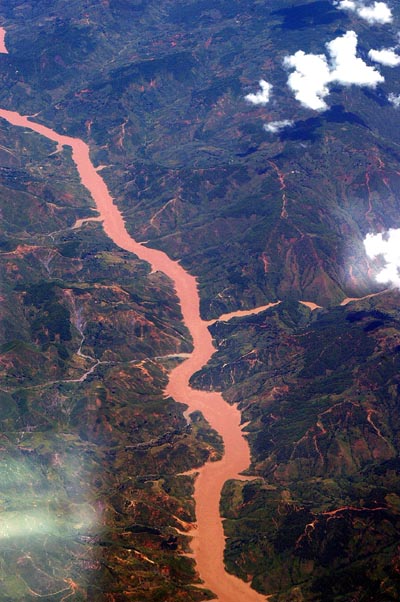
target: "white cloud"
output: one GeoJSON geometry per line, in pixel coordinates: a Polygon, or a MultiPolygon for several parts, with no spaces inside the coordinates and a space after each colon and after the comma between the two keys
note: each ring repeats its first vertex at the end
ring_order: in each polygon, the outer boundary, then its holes
{"type": "Polygon", "coordinates": [[[251,103],[257,105],[264,105],[268,103],[270,98],[270,94],[272,89],[272,85],[264,80],[262,79],[258,82],[262,90],[256,93],[251,93],[245,96],[245,99],[251,103]]]}
{"type": "Polygon", "coordinates": [[[373,6],[361,6],[357,11],[358,15],[369,23],[372,24],[378,23],[379,24],[386,24],[391,22],[393,18],[391,10],[386,3],[382,2],[374,2],[373,6]]]}
{"type": "Polygon", "coordinates": [[[294,91],[296,99],[303,105],[316,110],[323,110],[328,107],[323,99],[329,92],[327,85],[330,79],[330,72],[326,57],[322,55],[305,54],[301,49],[298,52],[284,59],[284,65],[289,68],[293,68],[296,70],[289,75],[288,82],[289,87],[294,91]]]}
{"type": "Polygon", "coordinates": [[[388,98],[389,102],[391,102],[394,106],[396,108],[400,108],[400,95],[396,95],[393,93],[389,93],[388,98]]]}
{"type": "Polygon", "coordinates": [[[357,34],[353,31],[348,31],[342,36],[337,38],[326,44],[329,57],[329,62],[325,55],[306,54],[301,50],[283,60],[286,67],[296,69],[289,75],[288,82],[289,87],[294,91],[296,99],[306,107],[316,110],[325,110],[327,105],[324,99],[329,93],[329,85],[337,83],[347,86],[352,85],[374,87],[379,83],[384,81],[383,76],[373,67],[369,66],[360,58],[356,57],[357,47],[357,34]]]}
{"type": "Polygon", "coordinates": [[[384,233],[374,234],[368,233],[364,241],[364,245],[367,254],[372,260],[381,256],[386,265],[377,273],[376,280],[381,283],[388,283],[400,289],[400,229],[390,229],[384,233]]]}
{"type": "Polygon", "coordinates": [[[379,83],[384,81],[383,76],[372,67],[367,65],[361,58],[356,57],[357,47],[357,34],[353,31],[348,31],[344,35],[333,40],[326,45],[331,58],[332,69],[331,74],[331,81],[340,83],[344,85],[356,85],[361,86],[374,87],[379,83]]]}
{"type": "Polygon", "coordinates": [[[284,119],[286,120],[273,121],[266,124],[264,124],[264,130],[270,133],[276,133],[288,127],[289,127],[293,126],[294,122],[295,121],[284,119]]]}
{"type": "Polygon", "coordinates": [[[376,1],[372,4],[368,4],[362,0],[338,0],[335,4],[338,9],[351,11],[356,13],[360,17],[367,21],[370,24],[387,24],[393,21],[393,17],[390,7],[384,2],[378,2],[376,1]]]}
{"type": "Polygon", "coordinates": [[[348,10],[355,11],[357,10],[357,6],[355,0],[342,0],[340,1],[335,3],[337,7],[341,10],[348,10]]]}
{"type": "Polygon", "coordinates": [[[368,55],[371,60],[386,66],[393,67],[400,65],[400,56],[396,54],[395,49],[393,48],[388,48],[380,50],[371,49],[368,53],[368,55]]]}

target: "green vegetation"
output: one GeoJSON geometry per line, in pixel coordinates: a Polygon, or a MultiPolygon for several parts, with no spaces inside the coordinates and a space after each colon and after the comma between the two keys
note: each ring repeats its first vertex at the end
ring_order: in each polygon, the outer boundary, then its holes
{"type": "MultiPolygon", "coordinates": [[[[8,2],[1,6],[10,54],[1,56],[0,106],[34,117],[61,133],[85,139],[135,237],[167,252],[198,278],[204,318],[281,299],[285,303],[261,315],[211,326],[219,351],[193,379],[195,386],[221,390],[230,402],[240,404],[253,456],[254,482],[226,484],[222,501],[227,537],[227,567],[279,602],[367,602],[399,600],[399,411],[399,329],[398,294],[390,293],[341,308],[341,299],[379,291],[362,245],[365,234],[399,226],[399,115],[387,100],[388,92],[399,92],[398,69],[385,70],[385,84],[374,90],[336,87],[329,96],[330,110],[317,115],[304,109],[288,93],[282,58],[298,50],[323,53],[326,42],[349,28],[358,32],[361,57],[372,47],[393,47],[397,27],[371,28],[324,0],[266,2],[235,0],[110,0],[106,2],[8,2]],[[273,85],[273,100],[265,109],[249,105],[243,98],[263,76],[273,85]],[[293,118],[295,126],[273,136],[262,130],[265,122],[293,118]],[[298,300],[314,301],[325,308],[312,314],[298,300]]],[[[4,540],[0,555],[0,599],[9,602],[96,600],[100,602],[190,602],[213,597],[200,588],[193,561],[183,555],[189,544],[187,534],[194,519],[193,477],[179,474],[221,455],[221,441],[197,413],[188,427],[180,405],[162,396],[168,371],[178,360],[168,356],[189,351],[192,346],[168,279],[114,246],[96,222],[73,230],[75,220],[95,215],[91,198],[80,183],[68,148],[60,152],[52,141],[2,122],[0,126],[0,255],[2,312],[0,318],[0,534],[5,523],[23,528],[4,540]]]]}
{"type": "Polygon", "coordinates": [[[397,478],[400,420],[397,404],[399,386],[400,360],[398,349],[400,322],[397,294],[390,293],[334,310],[312,312],[298,305],[282,304],[259,315],[226,323],[215,323],[213,333],[221,348],[210,364],[196,376],[195,383],[223,389],[230,400],[239,401],[245,419],[251,421],[246,428],[253,453],[253,471],[262,478],[250,483],[225,485],[222,506],[227,537],[226,563],[229,570],[244,578],[251,574],[254,586],[261,591],[274,594],[272,600],[341,600],[350,595],[360,600],[377,599],[397,600],[400,582],[395,568],[400,525],[399,502],[400,485],[397,478]],[[377,598],[358,597],[363,591],[377,598]]]}
{"type": "MultiPolygon", "coordinates": [[[[191,584],[198,581],[193,562],[183,554],[189,551],[188,532],[194,520],[193,477],[175,476],[221,454],[221,441],[199,415],[191,428],[182,416],[183,406],[163,396],[168,370],[178,362],[169,355],[190,351],[191,343],[170,283],[162,274],[150,274],[148,267],[132,255],[114,247],[96,223],[72,230],[70,214],[62,216],[65,202],[75,203],[72,191],[79,189],[74,171],[62,198],[55,193],[64,165],[61,159],[53,180],[46,184],[48,201],[38,200],[44,214],[59,216],[42,222],[40,230],[30,218],[32,208],[23,191],[3,185],[0,201],[3,228],[9,238],[0,255],[4,309],[0,322],[2,341],[0,356],[1,391],[0,478],[0,539],[3,543],[1,554],[0,599],[28,602],[39,597],[53,601],[122,598],[136,600],[201,600],[209,595],[191,584]]],[[[32,191],[39,163],[48,168],[48,150],[37,137],[38,146],[25,171],[24,186],[32,191]]],[[[3,134],[2,144],[17,145],[32,138],[17,131],[3,134]]],[[[90,215],[89,205],[73,212],[75,216],[90,215]]]]}

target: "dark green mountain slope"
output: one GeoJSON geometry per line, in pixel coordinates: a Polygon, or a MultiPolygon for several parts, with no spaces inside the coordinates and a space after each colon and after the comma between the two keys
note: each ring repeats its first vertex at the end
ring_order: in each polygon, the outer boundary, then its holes
{"type": "Polygon", "coordinates": [[[400,343],[398,295],[385,294],[330,311],[320,310],[312,312],[298,304],[281,304],[259,316],[215,325],[213,330],[220,349],[209,367],[197,376],[197,382],[206,387],[222,387],[228,399],[239,402],[248,425],[246,429],[254,453],[253,468],[262,478],[258,482],[226,486],[223,503],[228,538],[227,565],[244,577],[252,575],[255,585],[267,592],[279,592],[275,600],[397,600],[399,588],[398,559],[400,492],[397,475],[400,428],[398,399],[399,395],[400,343]]]}
{"type": "MultiPolygon", "coordinates": [[[[227,567],[280,601],[380,602],[399,599],[398,357],[399,337],[398,293],[391,292],[342,308],[337,305],[347,296],[361,296],[381,290],[362,246],[365,234],[400,226],[398,113],[387,97],[400,92],[399,70],[381,67],[386,81],[375,90],[336,86],[327,99],[331,108],[322,114],[302,108],[289,93],[282,58],[299,50],[322,53],[326,42],[352,29],[359,35],[359,55],[366,59],[369,48],[394,47],[400,19],[396,5],[392,25],[372,27],[327,1],[127,0],[31,1],[9,0],[0,3],[9,54],[0,54],[0,106],[32,116],[60,132],[86,139],[134,236],[168,252],[199,278],[204,318],[281,299],[283,303],[265,314],[211,327],[220,351],[194,381],[204,387],[222,390],[230,402],[240,402],[249,435],[257,482],[226,485],[223,503],[228,538],[227,567]],[[273,84],[273,95],[267,107],[253,107],[244,101],[245,94],[256,91],[261,76],[273,84]],[[291,118],[295,125],[273,136],[262,129],[265,122],[291,118]],[[325,307],[315,314],[297,303],[308,299],[325,307]]],[[[169,281],[111,244],[96,222],[73,230],[76,219],[93,215],[87,192],[80,186],[71,162],[49,142],[1,123],[0,136],[1,282],[0,353],[3,492],[0,501],[5,523],[19,522],[25,528],[1,551],[0,597],[6,601],[37,599],[37,594],[51,600],[198,600],[207,596],[191,587],[196,578],[192,563],[180,554],[188,545],[184,535],[194,517],[191,477],[175,476],[221,451],[219,441],[198,416],[188,430],[179,405],[162,397],[168,369],[178,360],[169,356],[191,349],[169,281]],[[25,535],[33,522],[36,540],[25,535]]]]}
{"type": "Polygon", "coordinates": [[[4,83],[2,104],[32,114],[60,130],[89,140],[98,163],[109,167],[103,171],[135,235],[179,257],[190,271],[201,276],[204,313],[212,316],[239,306],[248,307],[268,299],[286,297],[311,299],[324,305],[335,303],[346,295],[368,291],[372,285],[361,242],[366,231],[398,225],[398,151],[397,112],[387,100],[387,93],[398,89],[398,70],[383,68],[386,82],[375,91],[357,88],[335,88],[329,97],[330,111],[320,114],[302,108],[288,93],[283,57],[300,49],[322,53],[325,42],[352,28],[359,34],[359,53],[364,56],[371,46],[393,45],[396,24],[374,29],[323,2],[297,3],[293,10],[283,2],[273,8],[261,2],[200,3],[196,2],[112,3],[53,3],[51,10],[42,2],[33,5],[11,2],[5,13],[9,26],[10,56],[2,56],[4,83]],[[245,93],[256,88],[260,76],[274,84],[274,97],[266,108],[253,107],[244,101],[245,93]],[[262,131],[263,122],[285,118],[295,120],[295,126],[275,136],[262,131]]]}

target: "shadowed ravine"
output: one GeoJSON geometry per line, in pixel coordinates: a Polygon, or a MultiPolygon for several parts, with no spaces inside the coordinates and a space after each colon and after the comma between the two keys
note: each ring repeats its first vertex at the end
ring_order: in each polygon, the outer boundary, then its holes
{"type": "MultiPolygon", "coordinates": [[[[196,512],[197,526],[191,533],[193,537],[192,548],[199,572],[205,586],[213,591],[221,602],[259,602],[267,598],[253,591],[250,586],[225,571],[223,562],[224,536],[219,510],[220,492],[225,481],[232,478],[238,478],[239,474],[249,466],[250,460],[249,448],[240,428],[240,414],[236,407],[229,406],[219,393],[194,390],[189,386],[189,378],[206,363],[215,351],[208,327],[209,322],[202,320],[200,316],[199,301],[196,279],[185,271],[178,262],[172,260],[163,252],[148,248],[134,240],[127,232],[124,221],[109,192],[104,181],[91,163],[88,145],[81,140],[62,135],[15,112],[0,109],[0,116],[12,125],[30,129],[57,143],[60,148],[68,144],[72,149],[72,156],[83,184],[91,193],[106,233],[119,247],[135,254],[140,258],[150,263],[154,271],[161,271],[172,280],[180,303],[184,322],[191,334],[193,341],[193,351],[186,360],[172,371],[165,393],[176,400],[189,406],[188,412],[200,410],[209,423],[223,437],[225,453],[221,461],[208,463],[198,471],[195,489],[196,512]]],[[[268,307],[264,307],[247,313],[255,313],[268,307]]],[[[244,311],[236,314],[243,315],[244,311]]]]}

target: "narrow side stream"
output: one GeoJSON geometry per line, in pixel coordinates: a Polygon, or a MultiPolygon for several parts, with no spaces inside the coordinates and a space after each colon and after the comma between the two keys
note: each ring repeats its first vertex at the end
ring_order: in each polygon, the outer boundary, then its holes
{"type": "MultiPolygon", "coordinates": [[[[200,410],[208,422],[223,438],[225,451],[223,459],[218,462],[208,463],[200,469],[195,486],[196,517],[197,523],[191,534],[193,538],[192,547],[195,560],[204,585],[213,591],[221,602],[264,602],[266,598],[252,590],[249,585],[225,571],[223,560],[225,541],[219,507],[221,489],[226,480],[238,477],[250,464],[250,454],[248,444],[240,429],[240,414],[236,407],[229,406],[219,393],[194,390],[189,386],[190,376],[207,363],[215,350],[208,327],[209,322],[202,320],[200,316],[199,301],[196,279],[185,271],[178,262],[172,260],[163,252],[149,248],[137,242],[129,235],[123,219],[110,194],[104,181],[91,163],[88,145],[81,140],[58,134],[50,128],[34,122],[16,112],[0,109],[0,116],[12,125],[30,129],[54,141],[61,147],[67,145],[72,148],[72,156],[83,184],[92,195],[106,234],[121,248],[131,252],[151,264],[153,270],[163,272],[173,281],[180,303],[184,321],[193,338],[193,351],[186,360],[172,371],[165,393],[179,402],[187,404],[190,412],[200,410]]],[[[236,314],[243,315],[243,311],[236,314]]],[[[234,317],[235,313],[228,316],[234,317]]]]}
{"type": "Polygon", "coordinates": [[[2,27],[0,27],[0,53],[8,54],[8,51],[5,44],[5,40],[6,30],[2,27]]]}

